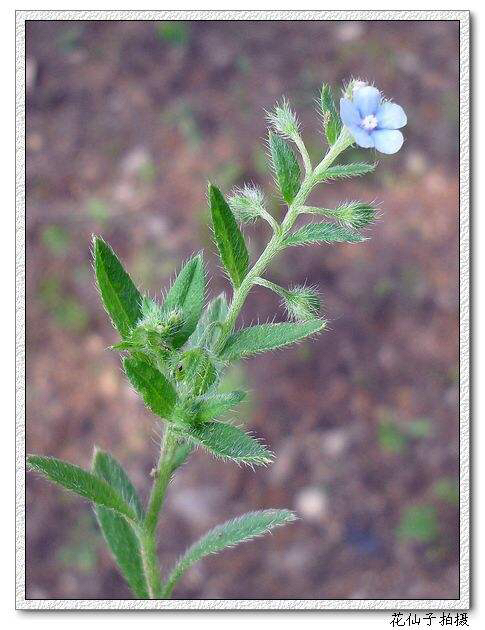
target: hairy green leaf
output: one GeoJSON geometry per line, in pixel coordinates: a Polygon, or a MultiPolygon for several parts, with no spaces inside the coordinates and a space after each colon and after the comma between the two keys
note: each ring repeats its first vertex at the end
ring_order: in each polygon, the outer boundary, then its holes
{"type": "Polygon", "coordinates": [[[311,223],[304,226],[285,238],[285,245],[290,246],[303,245],[319,243],[331,243],[335,242],[358,243],[362,242],[367,239],[355,230],[340,225],[323,222],[320,223],[311,223]]]}
{"type": "Polygon", "coordinates": [[[301,179],[300,167],[296,157],[291,148],[285,140],[271,131],[269,133],[269,142],[270,154],[273,168],[280,191],[287,204],[291,204],[297,193],[300,187],[301,179]]]}
{"type": "Polygon", "coordinates": [[[114,326],[123,338],[127,337],[141,315],[141,305],[142,297],[128,274],[124,269],[120,261],[112,249],[102,238],[94,236],[93,241],[93,250],[94,266],[97,283],[103,304],[114,326]]]}
{"type": "Polygon", "coordinates": [[[197,444],[202,446],[216,457],[223,459],[228,459],[249,465],[265,465],[271,462],[274,455],[257,440],[240,429],[232,425],[216,421],[188,426],[185,430],[189,438],[197,444]]]}
{"type": "Polygon", "coordinates": [[[320,105],[324,123],[325,131],[328,143],[330,145],[334,144],[341,130],[342,126],[341,120],[336,108],[331,87],[327,84],[323,84],[321,92],[320,105]]]}
{"type": "Polygon", "coordinates": [[[137,516],[132,506],[127,503],[119,493],[104,480],[93,474],[77,466],[56,458],[33,455],[28,455],[27,460],[28,467],[32,470],[40,473],[48,479],[81,496],[90,500],[96,504],[116,511],[131,520],[136,521],[137,516]]]}
{"type": "Polygon", "coordinates": [[[218,379],[218,372],[208,351],[203,348],[193,348],[183,353],[175,369],[174,376],[177,381],[184,384],[187,392],[197,396],[206,393],[209,389],[218,379]]]}
{"type": "Polygon", "coordinates": [[[209,303],[201,317],[194,332],[189,341],[189,345],[194,347],[199,345],[203,345],[208,348],[212,348],[219,335],[220,329],[219,324],[223,322],[228,312],[228,306],[225,293],[222,293],[209,303]]]}
{"type": "Polygon", "coordinates": [[[164,300],[162,308],[163,312],[166,313],[175,309],[181,309],[183,317],[183,324],[181,328],[172,338],[172,345],[177,348],[182,346],[194,331],[201,315],[203,307],[205,286],[204,279],[204,271],[202,255],[199,254],[188,261],[182,269],[171,286],[164,300]]]}
{"type": "Polygon", "coordinates": [[[378,163],[371,164],[367,163],[357,163],[342,164],[340,165],[331,166],[324,170],[318,177],[318,181],[322,182],[323,181],[361,176],[374,171],[378,163]]]}
{"type": "Polygon", "coordinates": [[[166,581],[164,596],[169,598],[175,585],[185,572],[195,563],[207,556],[268,533],[275,528],[296,520],[296,515],[291,511],[284,509],[268,509],[248,513],[217,526],[204,535],[201,539],[191,546],[179,560],[166,581]]]}
{"type": "Polygon", "coordinates": [[[209,201],[211,212],[215,239],[222,262],[230,277],[234,286],[239,287],[242,281],[247,274],[249,262],[249,256],[244,239],[232,212],[219,189],[211,184],[209,184],[209,201]]]}
{"type": "Polygon", "coordinates": [[[172,472],[184,464],[193,450],[195,446],[191,443],[185,441],[178,444],[172,458],[172,472]]]}
{"type": "Polygon", "coordinates": [[[162,373],[140,357],[130,357],[124,359],[123,364],[125,372],[134,388],[139,392],[148,408],[155,414],[163,418],[169,418],[176,401],[176,392],[172,385],[162,373]]]}
{"type": "Polygon", "coordinates": [[[228,339],[221,353],[221,359],[229,361],[235,360],[270,350],[273,350],[301,340],[310,335],[317,333],[325,327],[325,322],[319,319],[313,319],[303,322],[288,322],[272,324],[264,324],[246,328],[232,334],[228,339]]]}
{"type": "Polygon", "coordinates": [[[233,391],[226,393],[221,393],[199,398],[194,401],[193,406],[197,421],[202,422],[206,422],[220,416],[233,408],[246,397],[246,393],[243,391],[233,391]]]}
{"type": "Polygon", "coordinates": [[[92,465],[93,472],[99,477],[105,480],[123,499],[133,510],[136,513],[139,520],[143,520],[143,511],[139,497],[131,481],[121,465],[113,456],[106,452],[95,449],[92,465]]]}
{"type": "MultiPolygon", "coordinates": [[[[148,598],[149,594],[143,567],[140,544],[138,537],[132,526],[122,517],[113,511],[97,505],[95,512],[103,535],[124,577],[137,597],[144,599],[148,598]]],[[[130,480],[117,460],[107,453],[96,450],[93,460],[92,469],[97,476],[103,479],[116,491],[121,495],[128,505],[133,508],[139,520],[143,519],[143,513],[139,498],[130,480]]]]}

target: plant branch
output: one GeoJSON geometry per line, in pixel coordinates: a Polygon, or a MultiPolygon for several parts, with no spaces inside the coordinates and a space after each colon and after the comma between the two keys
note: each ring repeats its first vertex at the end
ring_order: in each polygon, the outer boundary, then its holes
{"type": "Polygon", "coordinates": [[[160,598],[163,587],[157,554],[156,531],[159,516],[173,469],[172,461],[177,441],[171,429],[167,427],[151,492],[145,520],[139,535],[142,551],[143,566],[149,589],[150,598],[160,598]]]}
{"type": "Polygon", "coordinates": [[[354,141],[349,131],[344,126],[338,138],[330,148],[325,156],[315,168],[306,173],[299,190],[293,201],[289,206],[285,217],[277,232],[274,233],[267,246],[246,276],[241,284],[234,292],[230,307],[215,349],[216,353],[222,350],[235,325],[237,318],[256,279],[263,274],[270,261],[279,253],[284,246],[284,238],[292,227],[301,211],[302,207],[311,191],[320,180],[325,171],[345,149],[349,147],[354,141]]]}

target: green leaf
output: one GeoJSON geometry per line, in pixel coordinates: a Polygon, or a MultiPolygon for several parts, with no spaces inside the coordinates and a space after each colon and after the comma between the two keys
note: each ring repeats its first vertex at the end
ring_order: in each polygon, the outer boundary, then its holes
{"type": "Polygon", "coordinates": [[[229,459],[241,463],[249,465],[265,465],[271,462],[273,458],[273,454],[268,450],[257,440],[240,429],[232,425],[215,421],[186,427],[187,436],[197,444],[202,446],[214,456],[225,460],[229,459]]]}
{"type": "Polygon", "coordinates": [[[267,509],[248,513],[217,526],[204,535],[201,539],[191,546],[179,560],[167,580],[164,592],[164,597],[169,597],[175,585],[185,572],[194,564],[208,555],[219,552],[243,542],[265,535],[275,528],[291,522],[297,520],[296,514],[288,510],[267,509]]]}
{"type": "Polygon", "coordinates": [[[174,376],[177,382],[183,382],[187,390],[190,394],[198,396],[206,393],[209,389],[218,379],[218,372],[208,351],[202,348],[193,348],[183,353],[178,362],[174,372],[174,376]]]}
{"type": "Polygon", "coordinates": [[[291,204],[295,197],[300,187],[301,177],[300,167],[296,157],[291,148],[284,139],[270,131],[269,134],[269,145],[272,164],[278,185],[283,198],[287,204],[291,204]]]}
{"type": "Polygon", "coordinates": [[[204,272],[202,255],[199,254],[188,261],[184,266],[171,286],[165,298],[162,308],[163,312],[166,313],[175,309],[181,309],[184,322],[180,330],[173,336],[172,345],[176,348],[181,347],[194,331],[201,315],[203,307],[205,286],[204,279],[204,272]]]}
{"type": "Polygon", "coordinates": [[[211,184],[209,184],[209,201],[211,212],[215,238],[221,259],[229,275],[234,286],[239,287],[242,281],[247,274],[249,262],[249,256],[243,236],[234,217],[228,205],[219,189],[211,184]]]}
{"type": "Polygon", "coordinates": [[[331,87],[327,84],[323,84],[321,92],[320,104],[324,122],[326,136],[329,145],[333,145],[341,131],[342,125],[339,114],[337,111],[334,100],[331,87]]]}
{"type": "Polygon", "coordinates": [[[350,164],[345,164],[330,166],[319,175],[318,180],[320,182],[330,180],[354,177],[363,175],[374,171],[378,163],[371,164],[365,163],[348,163],[350,164]]]}
{"type": "Polygon", "coordinates": [[[28,467],[32,470],[38,472],[50,480],[79,495],[92,501],[96,504],[116,511],[131,520],[137,521],[137,515],[133,508],[124,500],[120,494],[105,481],[97,476],[77,466],[56,458],[33,455],[28,455],[27,460],[28,467]]]}
{"type": "Polygon", "coordinates": [[[360,243],[367,239],[355,230],[339,225],[325,222],[319,223],[309,223],[286,237],[284,241],[285,245],[292,246],[320,243],[331,243],[335,242],[356,243],[360,243]]]}
{"type": "Polygon", "coordinates": [[[131,481],[121,465],[113,456],[106,452],[96,449],[94,455],[92,466],[93,472],[99,477],[105,480],[123,499],[133,510],[136,513],[139,520],[143,520],[143,511],[139,497],[131,481]]]}
{"type": "Polygon", "coordinates": [[[233,392],[215,394],[211,396],[203,397],[195,400],[193,404],[196,420],[200,422],[206,422],[220,416],[233,408],[245,398],[246,394],[244,391],[231,391],[233,392]]]}
{"type": "Polygon", "coordinates": [[[310,335],[317,333],[325,327],[325,322],[319,319],[314,319],[303,322],[288,322],[273,324],[265,324],[246,328],[232,334],[228,339],[221,353],[221,358],[227,361],[234,360],[270,350],[274,350],[298,341],[310,335]]]}
{"type": "Polygon", "coordinates": [[[172,472],[184,464],[193,450],[194,446],[192,443],[185,442],[181,442],[176,448],[174,454],[172,458],[172,472]]]}
{"type": "Polygon", "coordinates": [[[174,388],[164,375],[146,361],[138,357],[124,358],[123,365],[125,372],[134,388],[139,392],[148,408],[155,414],[163,418],[169,418],[171,414],[176,401],[176,393],[174,388]]]}
{"type": "Polygon", "coordinates": [[[103,304],[114,326],[123,338],[127,337],[141,315],[141,305],[142,297],[128,274],[124,269],[120,261],[110,246],[99,237],[93,237],[93,248],[94,266],[97,283],[103,304]]]}
{"type": "Polygon", "coordinates": [[[223,322],[228,312],[228,306],[225,293],[222,293],[211,301],[200,318],[195,331],[189,341],[189,345],[194,347],[199,345],[203,345],[209,349],[213,347],[219,335],[219,328],[218,324],[223,322]]]}
{"type": "MultiPolygon", "coordinates": [[[[132,526],[122,517],[111,510],[98,506],[95,511],[102,533],[124,577],[137,597],[144,599],[148,598],[149,594],[144,572],[139,539],[132,526]]],[[[110,454],[97,450],[93,460],[92,469],[95,474],[106,481],[114,490],[118,492],[133,509],[141,521],[143,513],[137,493],[121,465],[110,454]]]]}

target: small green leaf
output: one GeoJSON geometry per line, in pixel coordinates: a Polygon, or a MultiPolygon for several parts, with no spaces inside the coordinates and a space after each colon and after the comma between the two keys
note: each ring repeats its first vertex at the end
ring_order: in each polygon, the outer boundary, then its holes
{"type": "Polygon", "coordinates": [[[40,473],[50,480],[79,495],[92,501],[96,504],[116,511],[131,520],[136,521],[137,516],[132,506],[128,505],[121,495],[105,481],[97,476],[79,467],[59,459],[51,457],[28,455],[27,460],[28,467],[32,470],[40,473]]]}
{"type": "MultiPolygon", "coordinates": [[[[132,527],[125,519],[114,512],[98,505],[94,510],[103,535],[124,577],[137,597],[144,599],[149,597],[142,561],[140,544],[137,535],[132,527]]],[[[118,492],[137,514],[139,520],[143,519],[143,513],[137,493],[121,465],[110,454],[97,450],[93,460],[92,469],[95,474],[106,481],[114,490],[118,492]]]]}
{"type": "Polygon", "coordinates": [[[220,329],[219,324],[223,322],[228,312],[228,304],[224,293],[222,293],[211,301],[200,318],[195,331],[189,341],[189,345],[194,347],[199,345],[203,345],[209,349],[213,347],[219,335],[220,329]]]}
{"type": "Polygon", "coordinates": [[[307,245],[307,244],[340,242],[351,243],[360,243],[367,239],[356,231],[340,225],[330,223],[322,222],[320,223],[311,223],[304,226],[286,237],[284,243],[288,246],[307,245]]]}
{"type": "Polygon", "coordinates": [[[155,414],[163,418],[169,418],[171,414],[176,401],[176,393],[174,388],[164,375],[146,361],[138,357],[130,357],[124,359],[123,364],[125,372],[134,388],[139,392],[148,408],[155,414]]]}
{"type": "Polygon", "coordinates": [[[105,308],[111,319],[113,325],[118,331],[122,338],[126,338],[141,316],[141,305],[142,297],[128,274],[124,269],[120,261],[110,246],[100,237],[93,237],[93,246],[94,267],[99,291],[105,308]]]}
{"type": "Polygon", "coordinates": [[[287,204],[291,204],[299,190],[301,183],[301,174],[299,164],[292,149],[284,139],[270,131],[269,134],[269,145],[272,165],[280,191],[287,204]]]}
{"type": "Polygon", "coordinates": [[[322,330],[326,326],[325,322],[319,319],[315,319],[302,322],[288,322],[273,324],[265,324],[246,328],[232,334],[228,339],[221,353],[221,359],[228,361],[235,360],[270,350],[273,350],[301,340],[322,330]]]}
{"type": "Polygon", "coordinates": [[[235,287],[239,287],[242,281],[247,274],[249,262],[249,256],[243,236],[234,217],[228,205],[219,189],[211,184],[209,184],[209,199],[215,238],[221,259],[235,287]]]}
{"type": "Polygon", "coordinates": [[[215,421],[217,422],[208,422],[192,426],[186,427],[187,436],[197,444],[202,446],[214,456],[225,460],[228,459],[249,465],[265,465],[271,462],[274,455],[257,440],[240,429],[232,425],[215,421]]]}
{"type": "Polygon", "coordinates": [[[371,164],[365,163],[350,163],[346,164],[331,166],[329,167],[319,175],[318,180],[320,182],[330,180],[354,177],[363,175],[374,171],[378,163],[371,164]]]}
{"type": "Polygon", "coordinates": [[[233,392],[215,394],[211,396],[202,397],[195,400],[193,404],[196,420],[200,422],[206,422],[220,416],[233,408],[245,398],[246,394],[244,391],[231,391],[233,392]]]}
{"type": "Polygon", "coordinates": [[[198,396],[206,393],[218,378],[217,370],[209,353],[204,348],[193,348],[183,353],[175,368],[174,375],[175,379],[179,382],[183,382],[187,391],[192,395],[198,396]]]}
{"type": "Polygon", "coordinates": [[[193,444],[186,442],[182,442],[177,445],[176,449],[172,458],[172,473],[186,462],[194,447],[193,444]]]}
{"type": "Polygon", "coordinates": [[[164,592],[164,597],[169,597],[175,585],[185,572],[194,564],[209,554],[213,554],[268,533],[275,528],[296,520],[296,515],[288,510],[267,509],[248,513],[217,526],[204,535],[201,539],[191,546],[179,560],[167,580],[164,592]]]}
{"type": "Polygon", "coordinates": [[[183,324],[181,328],[174,336],[172,340],[172,345],[177,348],[182,346],[194,331],[201,315],[203,307],[205,286],[204,281],[204,272],[202,256],[203,255],[199,254],[188,261],[184,266],[173,283],[168,292],[163,303],[162,309],[164,313],[178,309],[182,310],[183,318],[183,324]]]}
{"type": "Polygon", "coordinates": [[[334,100],[331,87],[327,84],[323,84],[321,92],[320,105],[323,118],[326,136],[329,145],[333,145],[340,133],[342,126],[339,114],[337,111],[334,100]]]}

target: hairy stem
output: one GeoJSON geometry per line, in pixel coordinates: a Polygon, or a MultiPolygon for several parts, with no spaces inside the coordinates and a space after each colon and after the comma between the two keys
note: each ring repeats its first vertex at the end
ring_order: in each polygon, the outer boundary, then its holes
{"type": "MultiPolygon", "coordinates": [[[[315,168],[307,171],[299,190],[293,201],[289,206],[285,217],[277,232],[275,232],[262,253],[240,285],[234,292],[230,307],[215,349],[216,353],[222,350],[235,325],[238,316],[252,287],[256,283],[256,279],[261,276],[270,262],[281,250],[284,246],[284,238],[293,226],[310,192],[320,180],[325,171],[343,151],[351,145],[354,140],[348,130],[344,126],[337,140],[330,148],[325,156],[315,168]]],[[[304,164],[308,169],[308,163],[304,164]]]]}
{"type": "Polygon", "coordinates": [[[172,473],[173,457],[177,442],[170,428],[167,428],[164,438],[151,492],[145,520],[139,536],[142,550],[142,560],[151,599],[161,597],[163,587],[157,553],[156,530],[161,509],[172,473]]]}

